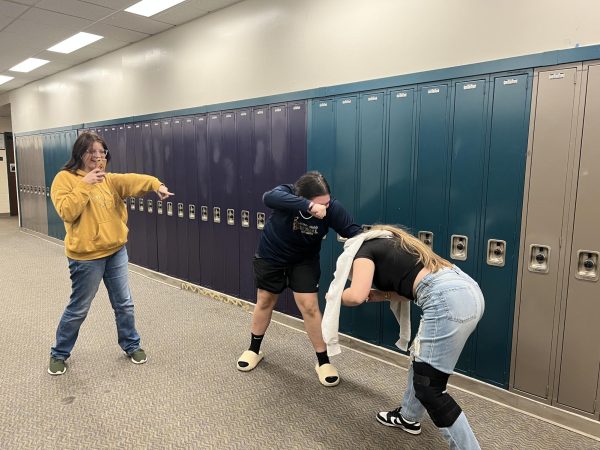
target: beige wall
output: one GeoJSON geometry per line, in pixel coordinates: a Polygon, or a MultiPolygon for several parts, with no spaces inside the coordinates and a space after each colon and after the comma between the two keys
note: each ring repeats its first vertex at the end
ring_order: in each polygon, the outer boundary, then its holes
{"type": "Polygon", "coordinates": [[[592,0],[544,1],[437,0],[247,0],[233,6],[9,93],[14,131],[20,132],[205,105],[435,69],[559,49],[600,43],[600,29],[596,20],[600,15],[600,2],[592,0]]]}
{"type": "Polygon", "coordinates": [[[12,130],[11,121],[11,117],[0,117],[0,133],[13,131],[12,130]]]}

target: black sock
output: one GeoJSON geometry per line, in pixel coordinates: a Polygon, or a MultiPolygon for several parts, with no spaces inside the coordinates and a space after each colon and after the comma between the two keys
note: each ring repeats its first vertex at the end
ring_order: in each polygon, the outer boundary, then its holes
{"type": "Polygon", "coordinates": [[[251,333],[251,343],[249,349],[249,350],[254,352],[257,354],[259,354],[261,344],[265,334],[258,336],[251,333]]]}
{"type": "Polygon", "coordinates": [[[316,352],[316,355],[318,359],[318,362],[319,366],[330,363],[329,358],[327,354],[327,350],[326,350],[322,352],[316,352]]]}

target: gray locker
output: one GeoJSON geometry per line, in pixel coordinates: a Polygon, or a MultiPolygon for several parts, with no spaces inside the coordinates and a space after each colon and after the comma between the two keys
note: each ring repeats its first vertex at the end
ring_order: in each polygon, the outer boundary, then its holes
{"type": "Polygon", "coordinates": [[[524,199],[519,275],[513,346],[513,388],[548,401],[552,386],[557,340],[557,325],[562,279],[564,246],[560,248],[566,237],[565,218],[568,209],[570,166],[572,167],[576,137],[580,81],[580,66],[540,70],[535,73],[531,127],[524,199]]]}
{"type": "Polygon", "coordinates": [[[587,74],[587,90],[583,120],[583,130],[579,163],[575,165],[577,193],[573,197],[575,205],[572,240],[570,248],[570,254],[566,254],[566,262],[570,261],[568,272],[566,301],[564,307],[564,325],[559,335],[563,339],[559,361],[556,400],[558,404],[590,414],[595,414],[597,409],[600,356],[598,341],[598,333],[600,318],[600,290],[599,271],[600,243],[598,198],[600,198],[600,154],[598,150],[600,139],[600,65],[589,66],[587,74]]]}

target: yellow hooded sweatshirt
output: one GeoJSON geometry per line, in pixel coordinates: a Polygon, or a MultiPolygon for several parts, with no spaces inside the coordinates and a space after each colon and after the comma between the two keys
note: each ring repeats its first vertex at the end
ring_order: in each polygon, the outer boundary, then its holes
{"type": "Polygon", "coordinates": [[[109,256],[117,252],[127,241],[128,231],[127,224],[127,208],[122,200],[128,197],[141,197],[150,191],[157,191],[162,183],[155,177],[136,174],[120,174],[106,173],[105,179],[101,183],[91,184],[82,181],[86,173],[80,170],[74,174],[66,170],[61,170],[56,176],[51,187],[51,197],[56,210],[63,221],[66,229],[65,244],[65,252],[68,257],[75,260],[92,260],[109,256]]]}

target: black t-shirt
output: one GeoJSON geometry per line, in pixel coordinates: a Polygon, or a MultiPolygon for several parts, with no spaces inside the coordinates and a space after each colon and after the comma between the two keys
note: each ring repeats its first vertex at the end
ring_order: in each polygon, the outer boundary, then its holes
{"type": "Polygon", "coordinates": [[[402,249],[395,239],[391,238],[379,238],[369,240],[364,242],[356,254],[355,258],[367,258],[374,262],[375,268],[373,283],[376,288],[383,291],[394,291],[406,298],[414,301],[412,290],[414,281],[421,269],[424,267],[422,263],[418,261],[419,256],[410,253],[402,249]]]}

